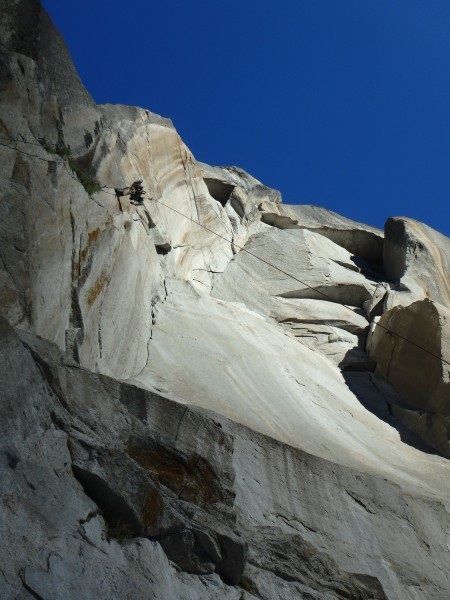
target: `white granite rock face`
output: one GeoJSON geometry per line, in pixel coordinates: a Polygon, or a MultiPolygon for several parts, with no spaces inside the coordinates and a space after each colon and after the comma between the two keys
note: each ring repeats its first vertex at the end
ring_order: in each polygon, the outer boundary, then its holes
{"type": "Polygon", "coordinates": [[[384,233],[316,206],[283,206],[280,195],[238,167],[214,167],[197,162],[169,120],[139,108],[95,104],[81,84],[62,41],[37,0],[0,0],[0,203],[0,370],[1,475],[4,493],[1,501],[0,596],[6,598],[146,598],[313,599],[442,600],[449,598],[449,461],[435,453],[448,450],[448,239],[424,226],[403,218],[389,220],[384,233]],[[385,336],[381,324],[398,334],[431,344],[438,359],[411,352],[396,335],[385,336]],[[114,193],[140,179],[147,194],[142,206],[114,193]],[[365,351],[370,327],[370,357],[365,351]]]}
{"type": "Polygon", "coordinates": [[[373,280],[361,273],[350,253],[318,234],[303,230],[288,230],[272,229],[266,232],[252,236],[241,253],[235,257],[214,287],[212,295],[228,301],[241,302],[278,322],[288,329],[306,345],[328,356],[337,364],[368,362],[358,337],[364,336],[369,324],[362,309],[364,303],[370,301],[375,291],[375,284],[373,280]]]}
{"type": "Polygon", "coordinates": [[[350,220],[334,212],[318,206],[304,205],[282,205],[264,201],[259,205],[262,220],[266,223],[281,229],[307,229],[330,239],[337,244],[343,247],[351,253],[373,265],[381,265],[383,261],[383,232],[376,228],[350,220]]]}

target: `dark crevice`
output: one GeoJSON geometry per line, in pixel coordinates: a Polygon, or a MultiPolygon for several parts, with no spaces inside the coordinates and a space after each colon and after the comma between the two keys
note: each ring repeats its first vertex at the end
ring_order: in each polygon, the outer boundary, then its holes
{"type": "Polygon", "coordinates": [[[358,256],[354,254],[351,257],[352,262],[353,262],[361,274],[365,275],[369,279],[373,281],[386,281],[386,276],[383,267],[379,264],[374,264],[373,262],[369,262],[358,256]]]}
{"type": "Polygon", "coordinates": [[[185,408],[182,415],[181,415],[177,428],[177,430],[174,441],[175,443],[178,439],[179,433],[181,424],[188,410],[188,407],[185,407],[185,408]]]}
{"type": "Polygon", "coordinates": [[[61,417],[57,415],[54,411],[50,411],[49,415],[52,422],[56,428],[62,431],[66,431],[67,430],[67,426],[61,417]]]}
{"type": "Polygon", "coordinates": [[[209,194],[223,206],[225,206],[229,199],[232,193],[235,188],[235,186],[224,182],[217,179],[209,178],[204,178],[204,181],[208,189],[209,194]]]}
{"type": "Polygon", "coordinates": [[[166,243],[164,244],[156,244],[155,247],[156,251],[158,255],[166,255],[171,251],[171,247],[170,244],[166,243]]]}
{"type": "Polygon", "coordinates": [[[347,490],[345,490],[345,493],[356,503],[360,506],[367,512],[374,515],[374,511],[369,508],[366,504],[357,497],[351,493],[347,490]]]}
{"type": "Polygon", "coordinates": [[[290,299],[310,299],[325,300],[353,307],[357,307],[361,308],[364,302],[371,299],[371,293],[362,285],[356,284],[334,283],[335,284],[310,286],[300,289],[296,289],[278,294],[274,294],[275,297],[290,299]]]}
{"type": "Polygon", "coordinates": [[[38,593],[30,586],[24,581],[22,581],[23,585],[24,588],[37,600],[46,600],[45,598],[38,593]]]}
{"type": "Polygon", "coordinates": [[[108,528],[108,532],[111,537],[122,539],[137,537],[143,533],[141,524],[132,510],[125,501],[110,488],[102,478],[76,465],[72,465],[72,470],[75,477],[81,484],[85,492],[97,505],[100,509],[103,517],[108,528]]]}
{"type": "Polygon", "coordinates": [[[5,453],[7,461],[8,466],[13,470],[16,468],[19,463],[21,459],[16,456],[7,450],[5,453]]]}

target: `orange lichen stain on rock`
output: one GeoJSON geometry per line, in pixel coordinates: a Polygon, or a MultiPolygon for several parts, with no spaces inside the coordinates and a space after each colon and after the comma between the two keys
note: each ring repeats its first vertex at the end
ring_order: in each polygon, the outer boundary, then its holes
{"type": "Polygon", "coordinates": [[[152,527],[161,520],[161,517],[164,509],[163,500],[160,493],[156,490],[154,490],[146,496],[142,507],[141,516],[143,522],[146,527],[152,527]]]}
{"type": "Polygon", "coordinates": [[[130,440],[127,450],[129,456],[144,468],[151,477],[177,494],[181,499],[205,505],[215,502],[222,498],[221,489],[214,472],[204,459],[195,453],[187,461],[165,449],[156,447],[148,448],[142,447],[130,440]]]}
{"type": "Polygon", "coordinates": [[[182,463],[169,453],[162,450],[156,450],[140,449],[135,446],[130,444],[128,447],[128,454],[156,479],[161,483],[176,492],[179,492],[183,486],[186,473],[186,469],[182,463]]]}
{"type": "Polygon", "coordinates": [[[100,230],[101,229],[97,228],[96,229],[88,233],[88,239],[87,243],[85,247],[81,252],[80,255],[80,259],[82,263],[85,260],[90,249],[98,238],[99,238],[100,234],[100,230]]]}
{"type": "Polygon", "coordinates": [[[190,476],[183,491],[182,497],[187,501],[202,504],[210,504],[220,499],[222,495],[214,472],[204,459],[197,455],[193,455],[188,462],[190,476]]]}
{"type": "Polygon", "coordinates": [[[80,263],[77,261],[76,260],[73,264],[72,273],[72,280],[79,279],[81,272],[80,263]]]}
{"type": "Polygon", "coordinates": [[[108,281],[108,275],[104,270],[100,275],[96,281],[94,285],[89,292],[87,296],[87,302],[90,307],[99,295],[105,285],[108,281]]]}

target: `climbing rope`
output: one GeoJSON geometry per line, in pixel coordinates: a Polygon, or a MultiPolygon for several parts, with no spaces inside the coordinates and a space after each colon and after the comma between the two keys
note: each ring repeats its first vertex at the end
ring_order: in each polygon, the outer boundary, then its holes
{"type": "MultiPolygon", "coordinates": [[[[223,240],[249,255],[320,295],[330,301],[340,305],[355,314],[355,310],[350,306],[343,303],[337,302],[327,293],[312,286],[274,264],[258,256],[242,246],[214,231],[201,223],[159,200],[153,198],[152,201],[159,204],[183,217],[206,230],[217,237],[223,240]]],[[[435,358],[441,362],[450,366],[450,362],[432,352],[428,349],[383,325],[378,322],[374,325],[383,329],[386,333],[401,339],[420,350],[435,358]]],[[[0,146],[6,147],[28,156],[34,158],[47,162],[58,162],[65,164],[64,159],[46,159],[37,155],[28,153],[8,144],[0,142],[0,146]]],[[[103,184],[100,189],[105,193],[117,197],[119,191],[124,191],[103,184]],[[109,192],[106,190],[114,190],[114,192],[109,192]]],[[[19,143],[29,144],[42,147],[40,143],[23,140],[10,140],[19,143]]],[[[78,181],[76,177],[70,173],[73,178],[78,181]]],[[[141,182],[134,182],[140,184],[141,182]]]]}
{"type": "MultiPolygon", "coordinates": [[[[258,256],[242,246],[228,239],[188,216],[174,208],[167,205],[159,200],[153,199],[153,201],[173,211],[225,241],[233,245],[249,255],[283,274],[307,287],[328,300],[336,303],[351,311],[353,315],[355,312],[353,308],[343,303],[335,302],[331,296],[320,290],[312,286],[270,262],[258,256]]],[[[382,328],[387,333],[403,340],[442,362],[450,366],[450,362],[411,340],[377,322],[376,326],[382,328]]]]}

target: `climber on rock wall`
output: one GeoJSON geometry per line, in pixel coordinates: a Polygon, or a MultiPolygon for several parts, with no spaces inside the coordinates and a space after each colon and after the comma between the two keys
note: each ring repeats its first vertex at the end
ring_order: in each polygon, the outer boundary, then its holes
{"type": "Polygon", "coordinates": [[[115,193],[120,205],[120,197],[128,195],[130,196],[130,201],[134,204],[142,205],[144,201],[144,197],[146,192],[143,188],[142,184],[142,180],[134,181],[131,186],[123,188],[114,188],[115,193]]]}
{"type": "Polygon", "coordinates": [[[142,186],[142,180],[138,180],[140,181],[135,181],[130,188],[130,201],[134,203],[135,204],[143,204],[144,200],[145,191],[142,186]]]}

